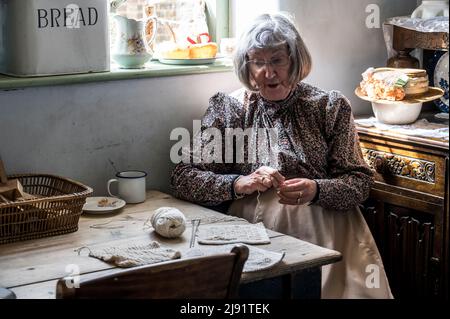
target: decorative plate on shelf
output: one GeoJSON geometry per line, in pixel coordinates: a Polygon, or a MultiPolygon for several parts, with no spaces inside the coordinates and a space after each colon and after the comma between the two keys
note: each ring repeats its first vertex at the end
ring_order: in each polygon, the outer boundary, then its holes
{"type": "Polygon", "coordinates": [[[211,64],[215,62],[216,58],[195,59],[173,59],[159,58],[159,62],[164,64],[179,65],[194,65],[211,64]]]}
{"type": "Polygon", "coordinates": [[[224,57],[219,55],[218,55],[214,58],[204,58],[184,59],[175,59],[159,58],[159,62],[164,64],[179,65],[199,65],[210,64],[214,63],[218,59],[220,59],[224,57]]]}
{"type": "Polygon", "coordinates": [[[441,56],[437,62],[436,66],[434,70],[433,83],[432,85],[440,88],[444,90],[444,95],[439,99],[435,100],[435,103],[439,108],[442,112],[449,113],[449,53],[447,52],[441,56]]]}

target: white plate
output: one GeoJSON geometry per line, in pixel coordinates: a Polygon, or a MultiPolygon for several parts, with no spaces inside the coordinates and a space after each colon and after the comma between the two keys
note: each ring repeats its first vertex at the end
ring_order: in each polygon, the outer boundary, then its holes
{"type": "Polygon", "coordinates": [[[88,197],[84,206],[83,207],[83,212],[91,214],[106,214],[114,212],[119,210],[123,208],[127,203],[123,200],[118,198],[110,197],[88,197]],[[99,202],[104,199],[108,201],[105,203],[109,206],[99,206],[99,202]]]}
{"type": "Polygon", "coordinates": [[[171,59],[159,58],[159,62],[164,64],[179,65],[195,65],[210,64],[214,63],[217,59],[224,58],[221,56],[216,56],[215,58],[195,59],[171,59]]]}

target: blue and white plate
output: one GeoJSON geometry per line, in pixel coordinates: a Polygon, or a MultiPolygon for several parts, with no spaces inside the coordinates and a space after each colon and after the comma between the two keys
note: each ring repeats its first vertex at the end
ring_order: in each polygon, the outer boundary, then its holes
{"type": "Polygon", "coordinates": [[[444,94],[441,98],[434,101],[439,108],[442,112],[449,113],[449,53],[447,52],[441,56],[438,61],[434,70],[433,82],[433,86],[438,87],[444,90],[444,94]]]}

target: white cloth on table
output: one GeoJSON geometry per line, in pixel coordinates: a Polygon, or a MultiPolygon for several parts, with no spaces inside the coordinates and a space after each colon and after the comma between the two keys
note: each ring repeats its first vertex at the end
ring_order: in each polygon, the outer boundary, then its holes
{"type": "Polygon", "coordinates": [[[330,265],[322,266],[322,298],[375,298],[384,299],[393,298],[378,249],[366,222],[358,208],[347,211],[330,211],[316,205],[307,206],[285,205],[278,203],[278,196],[273,188],[260,194],[259,201],[256,194],[234,201],[229,210],[230,214],[244,218],[252,223],[261,222],[268,228],[329,249],[339,251],[343,257],[341,261],[330,265]],[[378,271],[379,276],[371,277],[374,268],[378,271]],[[375,277],[376,282],[370,282],[375,277]]]}
{"type": "Polygon", "coordinates": [[[139,266],[167,261],[180,258],[182,254],[178,251],[170,248],[162,247],[157,241],[153,241],[148,244],[138,245],[133,244],[124,246],[113,246],[102,248],[89,248],[89,256],[99,259],[111,264],[124,268],[139,266]]]}
{"type": "Polygon", "coordinates": [[[411,124],[405,125],[393,125],[381,123],[374,117],[372,117],[365,119],[356,119],[354,122],[362,126],[369,127],[375,127],[381,130],[387,130],[394,131],[400,134],[414,136],[427,137],[443,139],[447,141],[449,140],[449,129],[448,125],[433,123],[425,119],[421,119],[411,124]]]}
{"type": "Polygon", "coordinates": [[[200,228],[199,227],[197,243],[204,244],[217,245],[233,243],[262,244],[266,244],[271,243],[263,223],[261,223],[254,225],[206,225],[200,228]]]}

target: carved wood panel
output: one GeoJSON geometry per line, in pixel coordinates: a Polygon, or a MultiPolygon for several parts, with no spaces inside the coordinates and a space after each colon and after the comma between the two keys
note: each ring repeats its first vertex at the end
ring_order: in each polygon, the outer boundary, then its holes
{"type": "Polygon", "coordinates": [[[435,173],[436,169],[436,165],[434,162],[388,153],[365,148],[361,148],[363,153],[364,158],[368,165],[379,173],[403,177],[435,184],[436,180],[435,173]]]}
{"type": "Polygon", "coordinates": [[[409,297],[427,297],[434,295],[434,276],[431,265],[431,261],[432,241],[434,228],[431,222],[422,222],[409,216],[400,216],[388,210],[386,216],[388,238],[386,238],[386,248],[385,263],[390,274],[394,294],[400,298],[409,297]]]}
{"type": "Polygon", "coordinates": [[[433,221],[426,215],[420,212],[412,211],[378,201],[369,200],[364,205],[361,210],[377,243],[388,277],[392,292],[395,298],[426,297],[439,296],[440,287],[439,276],[432,254],[434,231],[433,221]]]}

